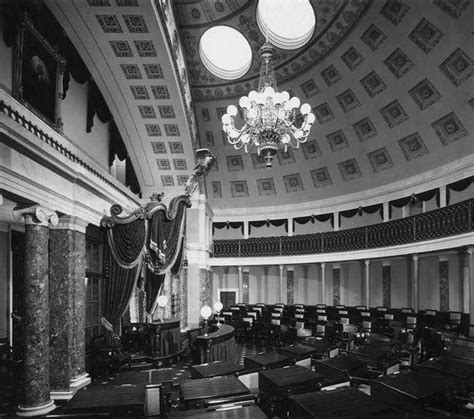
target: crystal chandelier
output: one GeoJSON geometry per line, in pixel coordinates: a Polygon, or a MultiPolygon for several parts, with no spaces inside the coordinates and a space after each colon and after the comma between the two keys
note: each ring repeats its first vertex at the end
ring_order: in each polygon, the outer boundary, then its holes
{"type": "Polygon", "coordinates": [[[273,61],[274,47],[267,40],[260,49],[260,74],[258,86],[258,91],[250,91],[248,95],[240,98],[239,103],[244,123],[241,129],[236,127],[235,120],[238,114],[238,108],[233,105],[227,106],[227,113],[222,116],[223,131],[227,134],[227,141],[237,149],[244,149],[247,153],[254,148],[257,150],[258,155],[262,155],[267,167],[271,167],[273,156],[280,150],[287,151],[289,147],[297,149],[301,143],[306,141],[316,117],[311,112],[311,106],[306,103],[300,106],[300,100],[296,97],[290,98],[288,91],[278,92],[275,78],[273,61]],[[304,118],[298,118],[298,108],[304,118]]]}

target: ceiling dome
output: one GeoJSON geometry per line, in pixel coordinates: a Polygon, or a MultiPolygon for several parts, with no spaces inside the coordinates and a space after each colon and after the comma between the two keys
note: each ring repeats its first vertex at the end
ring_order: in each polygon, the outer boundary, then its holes
{"type": "Polygon", "coordinates": [[[272,44],[282,49],[289,50],[298,49],[307,43],[311,38],[315,30],[316,22],[314,11],[309,1],[305,0],[290,1],[284,0],[259,0],[257,8],[257,22],[260,30],[269,40],[272,44]]]}
{"type": "Polygon", "coordinates": [[[199,53],[205,67],[213,74],[221,79],[232,80],[242,77],[250,68],[252,61],[252,53],[250,45],[244,36],[234,28],[227,26],[216,26],[207,30],[202,36],[199,43],[199,53]]]}

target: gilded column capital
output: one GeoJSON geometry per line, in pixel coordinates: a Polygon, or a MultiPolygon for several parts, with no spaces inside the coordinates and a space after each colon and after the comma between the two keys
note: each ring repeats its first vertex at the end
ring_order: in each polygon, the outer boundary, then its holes
{"type": "Polygon", "coordinates": [[[36,225],[49,226],[50,223],[54,226],[58,224],[58,216],[56,212],[46,207],[39,205],[34,205],[36,206],[26,207],[27,208],[16,207],[13,210],[13,216],[15,220],[20,221],[23,219],[26,225],[36,225]]]}

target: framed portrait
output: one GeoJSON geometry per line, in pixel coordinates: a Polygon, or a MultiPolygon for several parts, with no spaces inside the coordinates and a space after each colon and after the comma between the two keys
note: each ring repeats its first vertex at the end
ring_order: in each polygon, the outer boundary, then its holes
{"type": "Polygon", "coordinates": [[[62,93],[62,80],[66,62],[34,27],[30,19],[24,15],[20,24],[15,44],[14,65],[13,96],[34,112],[41,118],[58,130],[62,132],[62,122],[60,108],[62,93]]]}

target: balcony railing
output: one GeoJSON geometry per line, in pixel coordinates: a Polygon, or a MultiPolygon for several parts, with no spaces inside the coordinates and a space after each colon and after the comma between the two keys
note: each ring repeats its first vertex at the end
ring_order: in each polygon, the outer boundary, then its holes
{"type": "Polygon", "coordinates": [[[473,231],[474,221],[473,215],[474,198],[453,205],[410,217],[364,227],[338,231],[303,235],[241,239],[225,240],[214,240],[213,247],[213,257],[243,257],[284,256],[337,252],[350,251],[385,247],[435,239],[466,233],[473,231]]]}

